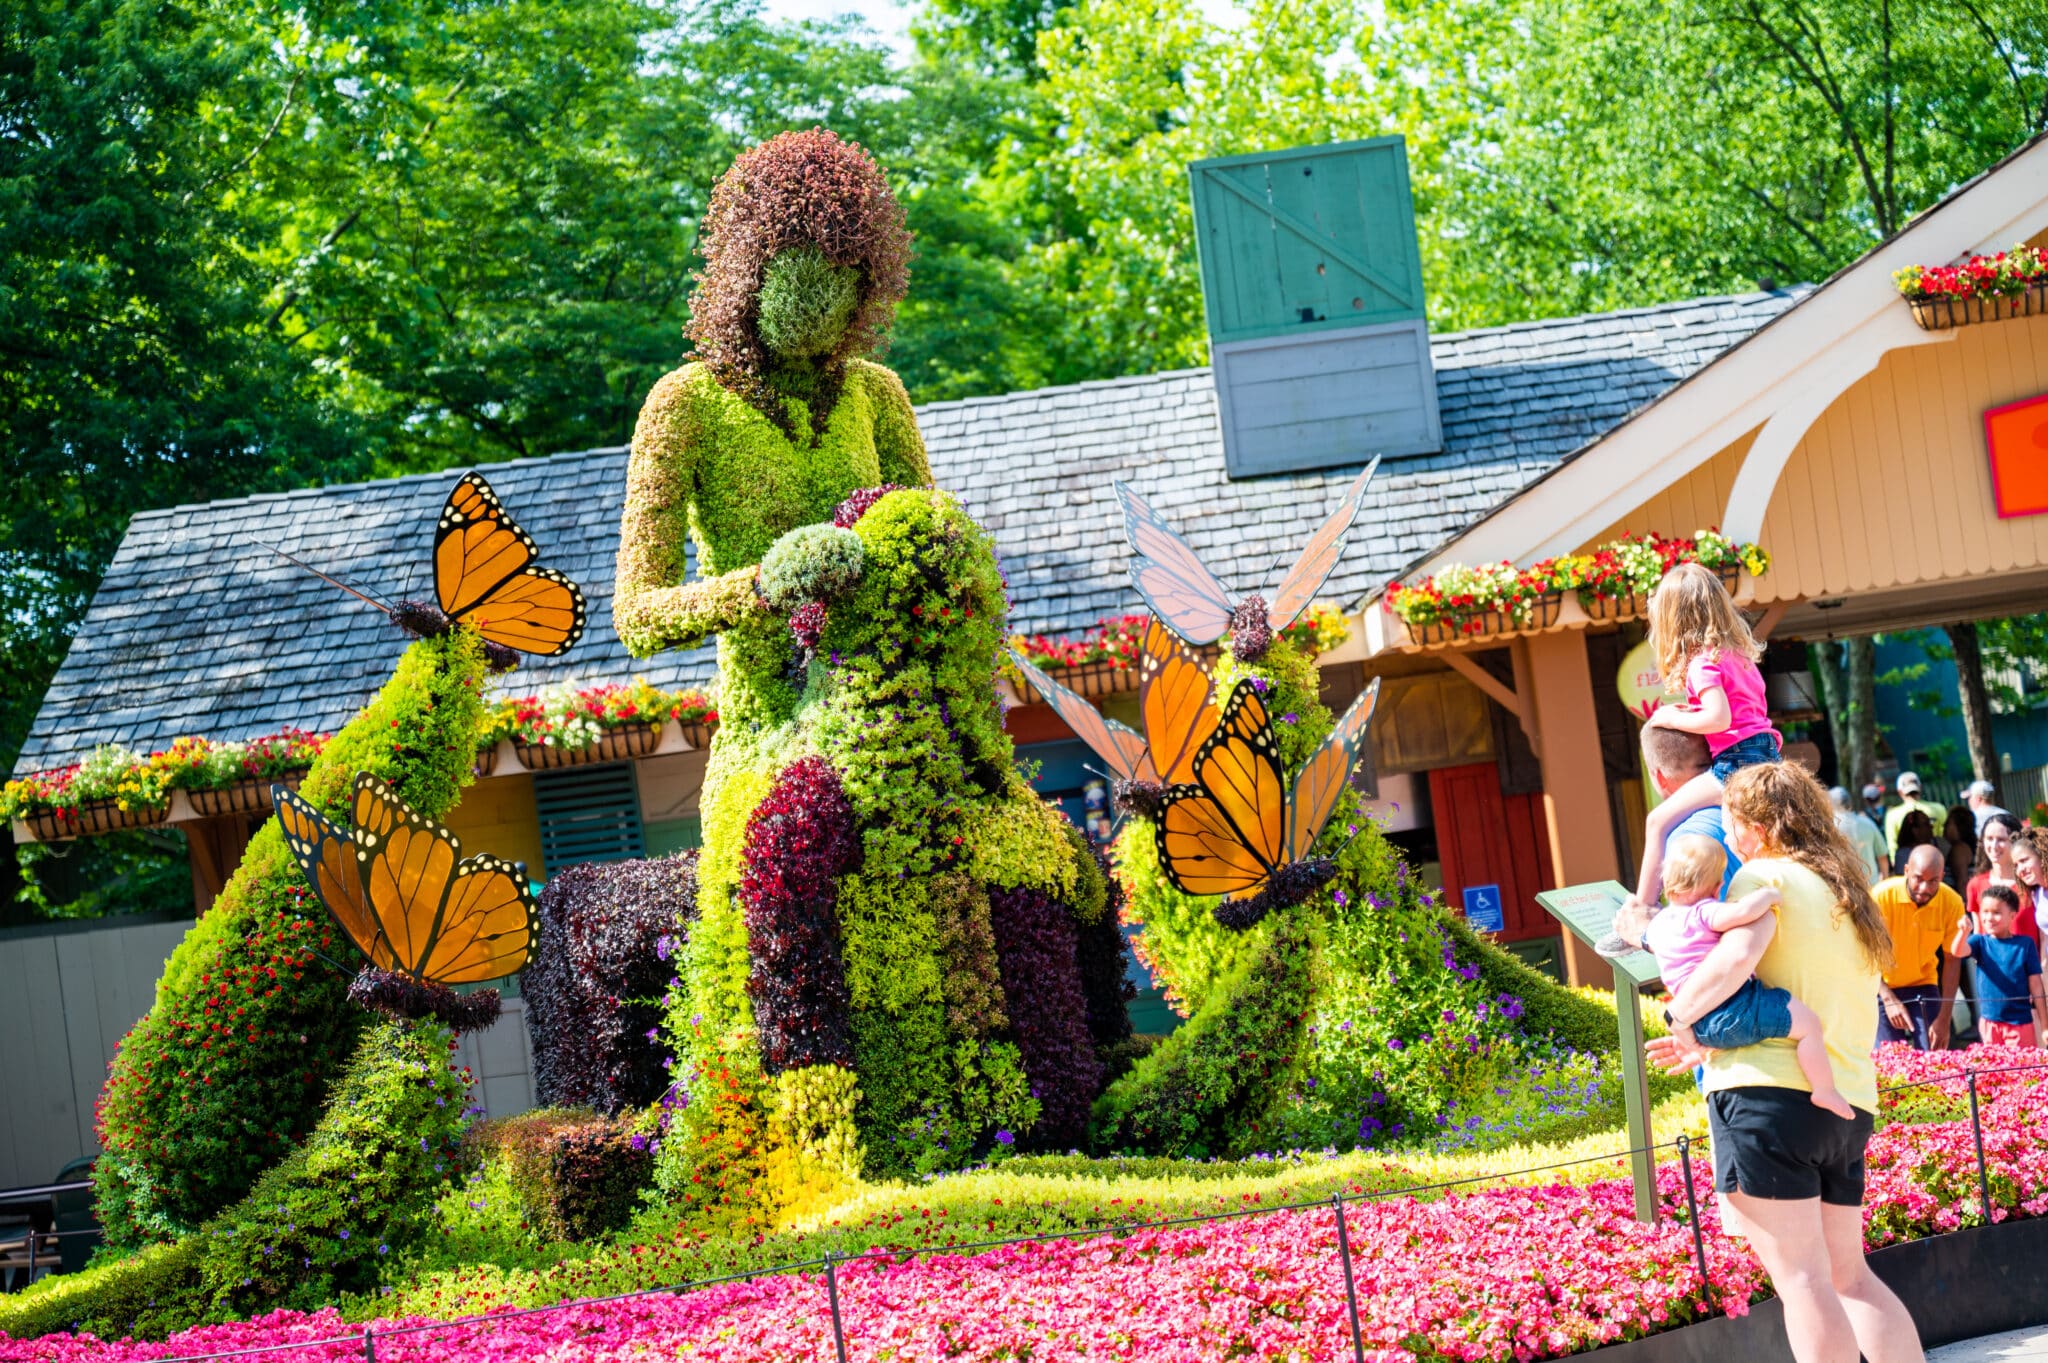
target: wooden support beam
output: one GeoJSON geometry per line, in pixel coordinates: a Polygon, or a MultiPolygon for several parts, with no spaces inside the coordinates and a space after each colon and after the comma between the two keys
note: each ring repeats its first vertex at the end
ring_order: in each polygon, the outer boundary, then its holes
{"type": "Polygon", "coordinates": [[[1453,670],[1470,682],[1516,719],[1536,756],[1541,758],[1541,740],[1538,726],[1533,722],[1522,699],[1523,689],[1521,683],[1526,671],[1522,639],[1515,639],[1510,646],[1516,661],[1515,668],[1518,686],[1511,689],[1473,659],[1468,653],[1455,650],[1447,650],[1437,655],[1453,670]]]}
{"type": "Polygon", "coordinates": [[[1779,600],[1766,608],[1763,614],[1752,630],[1754,637],[1760,642],[1766,642],[1790,608],[1792,602],[1788,600],[1779,600]]]}

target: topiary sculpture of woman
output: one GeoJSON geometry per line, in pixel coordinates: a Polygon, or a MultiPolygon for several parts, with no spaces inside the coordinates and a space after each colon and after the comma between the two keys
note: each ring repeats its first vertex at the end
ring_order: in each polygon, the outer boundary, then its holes
{"type": "Polygon", "coordinates": [[[890,370],[859,357],[879,340],[906,285],[910,239],[882,174],[861,149],[820,131],[785,134],[742,155],[717,185],[705,223],[705,256],[689,325],[699,356],[655,385],[635,434],[613,608],[618,635],[638,656],[718,638],[721,724],[705,778],[698,902],[669,1016],[686,1104],[661,1156],[668,1186],[717,1197],[799,1165],[890,1171],[944,1167],[1017,1137],[1076,1144],[1099,1076],[1090,1041],[1111,1041],[1100,1000],[1051,1019],[1049,1009],[1084,995],[1076,953],[1122,950],[1099,931],[1108,890],[1092,855],[1016,775],[992,682],[1007,607],[989,541],[944,493],[935,492],[907,393],[890,370]],[[700,576],[686,582],[686,536],[694,538],[700,576]]]}

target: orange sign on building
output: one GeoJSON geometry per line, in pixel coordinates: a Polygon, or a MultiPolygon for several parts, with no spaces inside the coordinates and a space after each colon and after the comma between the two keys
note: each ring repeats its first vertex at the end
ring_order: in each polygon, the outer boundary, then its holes
{"type": "Polygon", "coordinates": [[[2048,393],[1985,411],[1984,421],[1997,513],[2002,519],[2048,513],[2048,393]]]}

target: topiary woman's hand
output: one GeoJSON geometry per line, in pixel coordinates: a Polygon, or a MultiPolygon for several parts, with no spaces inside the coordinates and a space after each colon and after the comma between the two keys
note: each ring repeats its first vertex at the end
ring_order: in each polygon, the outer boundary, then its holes
{"type": "Polygon", "coordinates": [[[825,523],[801,526],[781,536],[762,558],[758,579],[762,597],[771,608],[787,614],[809,603],[828,603],[849,594],[860,580],[864,559],[863,547],[857,533],[825,523]]]}

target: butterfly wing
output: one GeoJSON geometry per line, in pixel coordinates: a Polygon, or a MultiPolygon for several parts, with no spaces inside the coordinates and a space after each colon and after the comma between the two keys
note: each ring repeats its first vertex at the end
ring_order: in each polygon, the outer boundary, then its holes
{"type": "Polygon", "coordinates": [[[1288,804],[1287,856],[1291,860],[1306,860],[1337,805],[1352,769],[1365,745],[1381,682],[1377,677],[1355,701],[1296,776],[1288,804]]]}
{"type": "Polygon", "coordinates": [[[1198,647],[1213,643],[1227,631],[1233,612],[1232,600],[1221,582],[1203,565],[1191,547],[1134,491],[1119,481],[1113,487],[1123,509],[1126,535],[1137,558],[1131,569],[1132,582],[1152,612],[1184,640],[1198,647]]]}
{"type": "Polygon", "coordinates": [[[381,931],[369,903],[356,845],[305,800],[282,785],[272,786],[273,803],[289,847],[315,893],[354,944],[373,965],[389,969],[395,960],[390,943],[381,931]]]}
{"type": "Polygon", "coordinates": [[[450,493],[436,527],[434,561],[437,596],[441,610],[453,618],[462,618],[529,565],[538,554],[533,541],[512,519],[486,480],[473,471],[465,474],[450,493]]]}
{"type": "Polygon", "coordinates": [[[1194,763],[1195,783],[1168,789],[1156,834],[1161,863],[1169,878],[1183,893],[1237,897],[1257,891],[1284,861],[1287,789],[1265,702],[1248,679],[1235,688],[1214,731],[1200,748],[1194,763]]]}
{"type": "Polygon", "coordinates": [[[460,858],[460,841],[448,830],[410,809],[383,780],[368,772],[358,772],[351,798],[352,836],[364,861],[364,882],[370,908],[392,948],[396,969],[418,977],[432,951],[444,905],[460,858]]]}
{"type": "Polygon", "coordinates": [[[1317,531],[1302,554],[1276,590],[1268,611],[1268,622],[1276,632],[1285,629],[1295,621],[1321,588],[1341,557],[1349,531],[1360,509],[1364,492],[1380,462],[1376,457],[1348,487],[1338,506],[1317,531]]]}
{"type": "Polygon", "coordinates": [[[457,619],[475,628],[483,637],[522,653],[545,656],[561,653],[581,639],[586,623],[585,599],[579,588],[566,576],[550,568],[528,567],[518,572],[457,619]]]}
{"type": "Polygon", "coordinates": [[[1155,617],[1147,626],[1143,646],[1140,705],[1146,742],[1158,780],[1171,786],[1192,781],[1194,760],[1204,740],[1216,729],[1217,719],[1213,707],[1214,681],[1208,672],[1198,663],[1182,642],[1155,617]]]}
{"type": "Polygon", "coordinates": [[[1009,653],[1013,662],[1066,725],[1111,767],[1113,776],[1120,780],[1151,779],[1145,739],[1125,725],[1104,716],[1084,698],[1052,679],[1012,648],[1009,653]]]}
{"type": "Polygon", "coordinates": [[[420,976],[445,984],[475,983],[515,974],[526,968],[538,930],[538,910],[526,881],[511,862],[481,853],[457,864],[437,928],[419,968],[420,976]]]}

